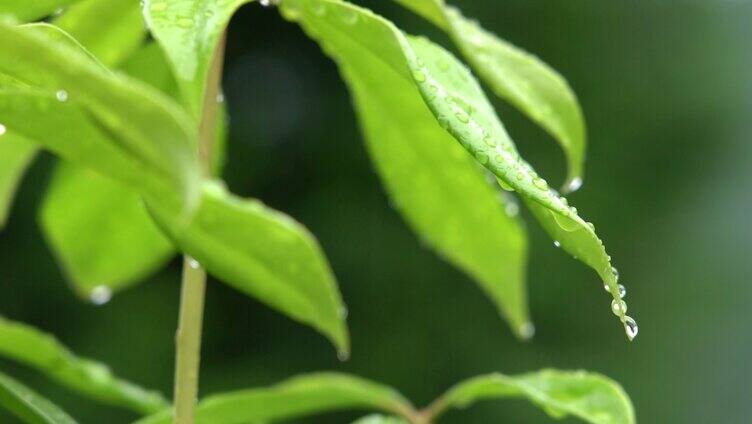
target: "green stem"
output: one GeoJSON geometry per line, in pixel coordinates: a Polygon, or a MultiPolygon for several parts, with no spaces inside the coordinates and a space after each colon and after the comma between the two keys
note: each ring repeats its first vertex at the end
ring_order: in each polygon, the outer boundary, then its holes
{"type": "MultiPolygon", "coordinates": [[[[206,273],[199,263],[185,254],[184,258],[178,330],[176,336],[176,358],[174,392],[174,424],[194,424],[195,414],[198,391],[201,339],[206,282],[206,273]]],[[[211,175],[212,154],[216,131],[218,107],[217,102],[224,58],[225,35],[223,35],[218,43],[208,75],[199,127],[198,156],[205,175],[211,175]]]]}

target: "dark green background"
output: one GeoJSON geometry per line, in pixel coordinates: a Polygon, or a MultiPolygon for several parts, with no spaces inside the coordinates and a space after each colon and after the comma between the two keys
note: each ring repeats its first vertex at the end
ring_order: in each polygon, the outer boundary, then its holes
{"type": "MultiPolygon", "coordinates": [[[[621,382],[631,396],[641,423],[743,423],[752,417],[750,302],[752,179],[752,4],[746,1],[460,0],[455,3],[501,36],[543,58],[570,81],[584,108],[589,134],[586,184],[569,199],[596,225],[628,289],[629,312],[640,324],[640,336],[628,344],[595,274],[557,249],[531,219],[527,219],[531,245],[529,272],[530,303],[538,334],[530,344],[516,341],[477,286],[421,245],[390,205],[365,152],[347,92],[332,62],[295,26],[284,22],[275,11],[252,5],[242,9],[231,24],[224,86],[231,115],[231,141],[226,176],[234,193],[257,197],[302,221],[318,236],[333,266],[349,309],[353,346],[352,360],[341,364],[324,338],[215,281],[208,289],[201,381],[201,394],[274,383],[296,373],[327,369],[347,371],[393,385],[419,404],[427,402],[458,380],[493,371],[516,373],[547,367],[597,370],[621,382]]],[[[78,353],[108,362],[117,373],[170,394],[178,297],[179,261],[99,308],[82,302],[69,290],[39,232],[35,216],[54,159],[48,155],[34,165],[21,188],[8,228],[0,236],[0,314],[51,331],[78,353]]],[[[552,182],[563,181],[563,156],[553,141],[516,111],[497,101],[499,113],[524,155],[552,182]]],[[[86,423],[121,423],[135,416],[81,399],[28,370],[3,361],[0,368],[27,382],[86,423]]],[[[498,401],[448,415],[444,423],[549,422],[542,412],[522,401],[498,401]]],[[[409,32],[426,34],[448,47],[447,39],[425,23],[383,0],[367,2],[409,32]]],[[[342,423],[353,415],[339,414],[294,422],[342,423]]]]}

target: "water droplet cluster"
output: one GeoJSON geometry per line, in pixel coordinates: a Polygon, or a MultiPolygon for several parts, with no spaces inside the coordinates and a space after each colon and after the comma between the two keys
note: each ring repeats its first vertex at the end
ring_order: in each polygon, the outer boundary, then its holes
{"type": "MultiPolygon", "coordinates": [[[[615,293],[619,300],[613,299],[611,303],[612,312],[621,320],[628,338],[631,342],[637,336],[639,329],[636,322],[633,318],[626,315],[627,309],[627,303],[623,300],[626,295],[626,287],[623,285],[618,283],[619,279],[619,273],[617,269],[611,266],[611,272],[615,278],[617,294],[615,293]]],[[[614,295],[610,287],[607,283],[604,287],[604,290],[609,294],[614,295]]]]}

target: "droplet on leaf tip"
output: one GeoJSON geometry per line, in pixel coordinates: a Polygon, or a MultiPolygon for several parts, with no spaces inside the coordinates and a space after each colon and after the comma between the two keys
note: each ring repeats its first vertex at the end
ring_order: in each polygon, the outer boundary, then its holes
{"type": "Polygon", "coordinates": [[[628,338],[631,342],[635,339],[638,334],[639,329],[637,324],[635,320],[629,316],[625,316],[623,324],[624,324],[624,328],[628,338]]]}
{"type": "Polygon", "coordinates": [[[104,285],[100,285],[93,288],[89,293],[89,300],[95,305],[99,306],[103,305],[107,303],[111,300],[112,296],[112,292],[110,288],[104,285]]]}

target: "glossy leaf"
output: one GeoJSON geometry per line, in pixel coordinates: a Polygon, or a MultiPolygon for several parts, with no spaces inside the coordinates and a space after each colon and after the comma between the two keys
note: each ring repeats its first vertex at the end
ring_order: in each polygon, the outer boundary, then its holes
{"type": "Polygon", "coordinates": [[[171,242],[164,237],[148,215],[137,192],[111,179],[79,166],[66,162],[58,165],[41,207],[40,220],[46,238],[56,253],[67,275],[81,295],[95,302],[107,301],[111,293],[139,281],[155,270],[164,265],[174,252],[171,242]]]}
{"type": "Polygon", "coordinates": [[[24,324],[8,320],[0,317],[0,356],[10,359],[36,369],[61,384],[93,399],[110,404],[129,408],[142,413],[151,413],[165,408],[167,403],[160,393],[147,391],[133,384],[116,378],[105,365],[87,359],[78,357],[51,336],[24,324]]]}
{"type": "Polygon", "coordinates": [[[138,49],[145,37],[146,32],[138,0],[82,0],[65,11],[54,23],[73,37],[104,64],[108,66],[114,66],[126,59],[138,49]]]}
{"type": "MultiPolygon", "coordinates": [[[[490,171],[508,188],[516,191],[528,201],[536,203],[549,212],[551,218],[543,223],[547,228],[552,221],[568,234],[577,231],[577,239],[562,238],[561,244],[570,251],[580,251],[592,256],[587,259],[579,257],[590,266],[611,262],[601,242],[590,225],[580,218],[548,185],[520,156],[479,85],[467,69],[449,53],[425,39],[407,37],[391,23],[363,9],[335,0],[317,0],[305,2],[298,0],[285,0],[283,10],[288,18],[299,21],[311,36],[319,40],[327,51],[350,73],[349,67],[355,69],[357,60],[344,53],[357,52],[358,58],[367,55],[378,59],[384,69],[388,68],[415,86],[435,118],[476,160],[490,171]]],[[[621,301],[615,275],[610,266],[605,269],[596,269],[606,283],[615,302],[621,301]]],[[[617,311],[622,322],[629,322],[623,311],[617,311]]]]}
{"type": "Polygon", "coordinates": [[[62,42],[58,42],[42,35],[0,24],[0,72],[4,73],[39,88],[54,91],[59,102],[79,105],[87,115],[87,119],[109,133],[122,150],[127,150],[146,167],[161,175],[164,183],[172,187],[172,191],[164,191],[158,194],[177,197],[189,208],[194,205],[198,195],[196,190],[200,172],[195,151],[196,129],[180,107],[162,94],[144,84],[127,77],[106,71],[79,51],[62,42]]]}
{"type": "MultiPolygon", "coordinates": [[[[305,11],[300,15],[305,27],[340,62],[344,77],[352,92],[356,108],[363,127],[368,149],[393,203],[419,236],[449,261],[472,276],[487,294],[518,335],[526,337],[531,335],[525,289],[526,238],[520,222],[507,214],[498,189],[488,182],[487,173],[437,123],[415,89],[414,83],[381,59],[388,52],[370,51],[362,46],[377,48],[397,47],[386,43],[380,46],[381,40],[395,40],[386,26],[378,29],[387,33],[357,33],[358,28],[345,24],[335,10],[318,20],[308,19],[305,11]],[[344,30],[352,30],[347,37],[340,35],[344,30]],[[344,27],[326,25],[327,20],[344,27]]],[[[356,19],[375,19],[354,15],[359,12],[346,10],[356,19]]]]}
{"type": "Polygon", "coordinates": [[[580,106],[572,89],[562,76],[541,60],[484,29],[475,21],[465,18],[459,10],[446,4],[443,0],[395,0],[447,31],[472,66],[497,95],[509,102],[552,135],[561,146],[567,158],[568,178],[563,190],[573,191],[581,186],[586,145],[585,123],[580,106]]]}
{"type": "Polygon", "coordinates": [[[37,20],[53,14],[57,11],[64,7],[75,3],[80,0],[2,0],[0,3],[0,15],[10,15],[19,20],[26,22],[37,20]]]}
{"type": "Polygon", "coordinates": [[[629,398],[619,384],[608,378],[598,374],[579,371],[544,370],[513,377],[497,374],[478,377],[459,384],[449,391],[430,408],[432,417],[436,417],[449,408],[466,408],[480,400],[507,398],[525,398],[544,410],[551,416],[557,418],[572,416],[593,424],[635,424],[635,417],[633,407],[629,398]]]}
{"type": "Polygon", "coordinates": [[[233,13],[241,6],[254,0],[145,0],[143,9],[145,18],[154,37],[160,44],[169,58],[178,82],[184,101],[195,116],[200,116],[205,92],[208,69],[221,36],[233,13]]]}
{"type": "Polygon", "coordinates": [[[0,230],[5,224],[19,180],[35,155],[37,148],[35,144],[27,140],[8,131],[3,124],[0,128],[0,230]]]}
{"type": "Polygon", "coordinates": [[[77,422],[65,412],[54,404],[12,378],[0,373],[0,406],[14,414],[22,422],[29,424],[74,424],[77,422]]]}
{"type": "Polygon", "coordinates": [[[226,283],[299,321],[315,328],[330,339],[344,356],[349,350],[345,321],[346,311],[329,265],[315,238],[301,225],[286,215],[264,206],[260,201],[239,199],[226,191],[219,183],[206,182],[198,209],[190,222],[177,225],[174,211],[166,204],[150,201],[148,205],[157,222],[182,250],[200,262],[210,273],[226,283]]]}
{"type": "MultiPolygon", "coordinates": [[[[196,414],[196,424],[243,424],[251,422],[287,422],[292,419],[315,414],[351,409],[377,410],[397,414],[409,414],[412,409],[409,402],[391,388],[359,378],[337,373],[318,373],[295,377],[272,387],[246,390],[210,396],[198,403],[196,414]]],[[[136,424],[169,424],[172,418],[170,410],[142,420],[136,424]]]]}

